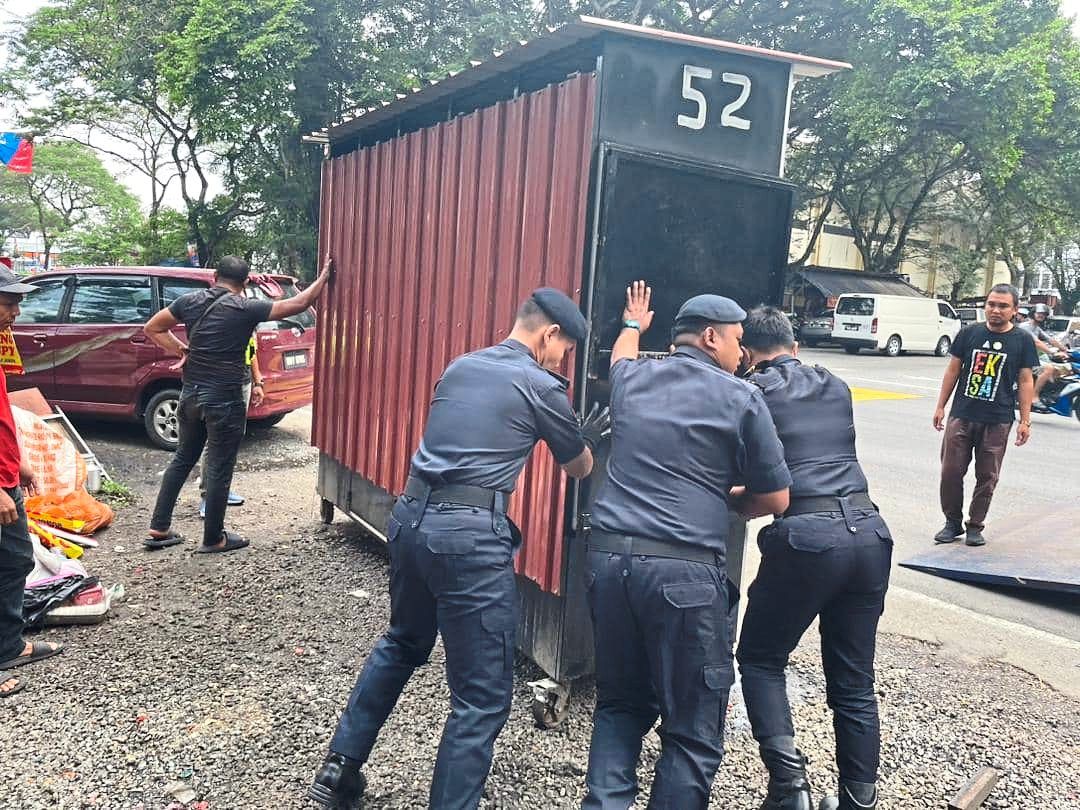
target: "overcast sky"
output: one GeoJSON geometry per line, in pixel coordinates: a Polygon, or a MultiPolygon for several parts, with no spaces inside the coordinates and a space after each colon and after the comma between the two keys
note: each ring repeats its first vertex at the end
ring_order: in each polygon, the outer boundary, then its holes
{"type": "MultiPolygon", "coordinates": [[[[6,30],[46,4],[45,0],[0,0],[0,30],[6,30]]],[[[147,181],[140,175],[134,175],[129,171],[125,174],[123,165],[114,161],[108,163],[142,200],[148,202],[148,195],[147,181]]],[[[1065,15],[1073,18],[1073,30],[1080,37],[1080,0],[1061,0],[1061,6],[1065,15]]],[[[15,110],[8,104],[6,99],[0,98],[0,131],[11,128],[15,120],[15,110]]],[[[4,70],[5,52],[0,52],[0,70],[4,70]]],[[[167,199],[168,204],[177,205],[177,200],[167,199]]]]}

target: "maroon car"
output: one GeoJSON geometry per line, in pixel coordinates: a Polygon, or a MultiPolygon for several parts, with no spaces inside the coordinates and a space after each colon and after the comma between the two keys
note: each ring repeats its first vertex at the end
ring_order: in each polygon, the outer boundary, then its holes
{"type": "MultiPolygon", "coordinates": [[[[178,440],[176,412],[180,386],[180,373],[169,368],[175,361],[146,337],[141,328],[152,315],[184,293],[212,285],[212,271],[184,268],[156,267],[94,267],[50,271],[27,279],[40,289],[26,296],[13,331],[26,374],[7,378],[11,389],[37,387],[50,402],[68,413],[143,421],[149,439],[162,448],[174,449],[178,440]]],[[[288,320],[261,323],[255,332],[258,361],[265,383],[265,399],[248,413],[253,425],[274,425],[288,413],[312,402],[315,313],[309,310],[288,320]]],[[[245,294],[254,297],[274,299],[296,295],[295,279],[286,275],[251,275],[245,294]]],[[[175,331],[184,340],[184,326],[175,331]]]]}

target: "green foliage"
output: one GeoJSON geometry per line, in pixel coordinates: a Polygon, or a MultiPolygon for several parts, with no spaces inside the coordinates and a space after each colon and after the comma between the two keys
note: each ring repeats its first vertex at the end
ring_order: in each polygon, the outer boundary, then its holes
{"type": "Polygon", "coordinates": [[[131,505],[136,502],[136,496],[129,486],[115,479],[103,479],[101,489],[98,495],[99,499],[107,503],[114,508],[123,508],[131,505]]]}
{"type": "Polygon", "coordinates": [[[166,262],[186,261],[187,246],[190,240],[187,219],[185,215],[174,209],[162,208],[154,220],[147,220],[142,223],[140,235],[138,241],[143,249],[142,263],[148,265],[156,265],[166,262]]]}
{"type": "Polygon", "coordinates": [[[26,234],[33,230],[36,219],[35,213],[26,195],[20,176],[0,169],[0,246],[11,236],[26,234]]]}
{"type": "Polygon", "coordinates": [[[320,152],[300,142],[302,135],[467,64],[583,13],[850,61],[854,70],[797,85],[791,121],[788,173],[814,208],[817,226],[838,215],[851,227],[866,269],[897,270],[915,230],[964,221],[966,214],[949,210],[956,186],[970,187],[987,208],[973,236],[955,249],[1003,252],[1018,278],[1036,259],[1049,234],[1067,233],[1080,218],[1080,50],[1054,0],[708,0],[688,4],[679,0],[547,0],[447,0],[439,5],[422,0],[213,0],[61,0],[38,11],[15,44],[16,75],[34,76],[54,101],[35,117],[42,127],[120,132],[143,156],[132,165],[155,184],[145,236],[135,240],[149,260],[170,256],[182,239],[196,242],[204,266],[229,251],[250,255],[258,266],[309,276],[315,269],[320,152]],[[159,206],[172,174],[183,199],[184,226],[159,206]],[[210,175],[222,178],[221,194],[210,175]]]}
{"type": "Polygon", "coordinates": [[[138,218],[138,203],[105,167],[92,150],[79,144],[67,142],[41,142],[35,145],[34,172],[26,175],[6,175],[4,184],[33,214],[33,229],[43,234],[46,256],[54,245],[80,233],[85,235],[97,229],[131,222],[138,218]]]}
{"type": "Polygon", "coordinates": [[[1079,79],[1052,68],[1055,63],[1078,50],[1053,2],[1012,0],[877,0],[839,5],[856,6],[864,21],[861,34],[850,42],[854,70],[831,81],[831,100],[813,96],[801,99],[824,105],[813,118],[795,117],[804,127],[795,143],[791,163],[796,179],[818,196],[832,200],[851,226],[866,269],[897,270],[912,231],[929,223],[957,178],[976,177],[984,197],[999,196],[1024,168],[1049,158],[1046,137],[1055,126],[1055,104],[1080,92],[1079,79]]]}

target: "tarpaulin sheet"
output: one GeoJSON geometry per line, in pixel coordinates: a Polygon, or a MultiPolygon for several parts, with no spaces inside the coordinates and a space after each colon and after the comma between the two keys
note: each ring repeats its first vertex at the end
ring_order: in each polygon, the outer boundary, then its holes
{"type": "Polygon", "coordinates": [[[1080,507],[1064,507],[1049,515],[1037,517],[1018,516],[996,521],[986,530],[987,544],[981,547],[967,547],[962,540],[929,548],[899,564],[905,567],[952,579],[988,584],[1006,585],[1035,589],[1080,593],[1080,507]]]}

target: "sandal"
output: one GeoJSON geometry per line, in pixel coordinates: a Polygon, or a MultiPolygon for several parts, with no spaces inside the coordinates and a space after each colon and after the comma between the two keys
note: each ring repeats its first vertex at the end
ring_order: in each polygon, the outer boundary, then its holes
{"type": "Polygon", "coordinates": [[[217,546],[200,545],[195,553],[223,553],[244,548],[249,545],[249,540],[231,532],[223,531],[224,542],[225,541],[223,545],[217,546]]]}
{"type": "Polygon", "coordinates": [[[160,550],[183,543],[186,539],[183,535],[170,529],[168,534],[161,537],[150,535],[143,541],[143,547],[148,550],[160,550]]]}
{"type": "Polygon", "coordinates": [[[58,654],[65,648],[61,645],[52,646],[49,642],[32,642],[31,647],[31,653],[28,655],[21,655],[4,662],[0,662],[0,669],[7,669],[32,663],[43,660],[58,654]]]}
{"type": "Polygon", "coordinates": [[[0,685],[10,680],[15,680],[16,684],[12,687],[6,690],[0,689],[0,698],[4,698],[12,696],[22,690],[26,684],[26,679],[17,676],[13,673],[0,670],[0,685]]]}

